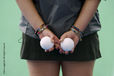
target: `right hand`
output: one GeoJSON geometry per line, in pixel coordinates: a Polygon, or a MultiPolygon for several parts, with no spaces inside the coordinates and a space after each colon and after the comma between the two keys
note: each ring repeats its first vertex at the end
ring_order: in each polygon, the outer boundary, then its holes
{"type": "Polygon", "coordinates": [[[59,40],[59,38],[52,32],[47,28],[43,31],[43,32],[39,34],[39,38],[41,39],[46,36],[48,36],[52,39],[51,40],[54,44],[55,45],[53,47],[47,50],[44,51],[46,52],[50,52],[54,50],[54,47],[55,46],[56,49],[59,49],[60,48],[59,43],[60,45],[59,40]]]}

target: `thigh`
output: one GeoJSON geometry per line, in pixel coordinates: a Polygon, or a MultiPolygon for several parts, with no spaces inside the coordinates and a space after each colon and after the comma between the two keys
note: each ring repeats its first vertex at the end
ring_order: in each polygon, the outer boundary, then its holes
{"type": "Polygon", "coordinates": [[[30,74],[30,76],[59,76],[60,64],[58,61],[37,61],[27,60],[28,67],[30,74]]]}
{"type": "Polygon", "coordinates": [[[62,64],[62,68],[63,76],[92,76],[93,72],[94,61],[87,61],[81,62],[77,61],[79,62],[73,61],[63,61],[62,64]]]}

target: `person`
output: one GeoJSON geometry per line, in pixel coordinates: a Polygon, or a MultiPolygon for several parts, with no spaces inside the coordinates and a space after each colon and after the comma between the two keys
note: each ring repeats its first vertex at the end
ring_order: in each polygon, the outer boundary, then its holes
{"type": "Polygon", "coordinates": [[[28,67],[30,74],[30,76],[59,76],[60,65],[62,66],[62,70],[63,76],[91,76],[93,75],[93,71],[94,65],[96,59],[101,58],[101,56],[99,44],[99,37],[97,32],[101,29],[101,26],[99,18],[98,6],[100,2],[100,0],[16,0],[17,4],[22,12],[21,21],[19,25],[19,27],[22,32],[22,43],[20,55],[21,59],[23,59],[27,60],[28,67]],[[70,52],[66,51],[65,51],[61,48],[60,43],[66,38],[71,38],[74,42],[74,47],[70,52]],[[54,44],[55,45],[51,48],[47,50],[42,49],[40,45],[40,41],[44,36],[49,36],[54,44]],[[46,25],[46,28],[41,31],[42,27],[43,29],[46,25]]]}

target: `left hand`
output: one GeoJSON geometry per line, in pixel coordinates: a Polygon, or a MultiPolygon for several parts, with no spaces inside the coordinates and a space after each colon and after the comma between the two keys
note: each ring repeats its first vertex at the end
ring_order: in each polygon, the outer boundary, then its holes
{"type": "MultiPolygon", "coordinates": [[[[72,53],[74,52],[74,49],[79,41],[79,37],[71,30],[70,30],[66,32],[61,36],[59,41],[62,42],[65,38],[69,38],[73,39],[74,43],[74,47],[71,52],[70,50],[70,53],[72,53]]],[[[67,54],[69,53],[68,51],[64,51],[61,47],[59,47],[60,51],[58,52],[62,53],[67,54]]]]}

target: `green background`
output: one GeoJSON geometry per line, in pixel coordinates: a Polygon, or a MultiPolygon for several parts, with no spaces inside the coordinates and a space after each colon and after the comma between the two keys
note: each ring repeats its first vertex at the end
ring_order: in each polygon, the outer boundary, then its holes
{"type": "MultiPolygon", "coordinates": [[[[0,0],[0,76],[29,76],[28,68],[25,60],[21,60],[20,57],[20,51],[22,39],[20,38],[22,37],[21,32],[19,29],[18,25],[19,25],[21,13],[17,5],[15,0],[0,0]],[[3,74],[4,67],[3,64],[4,63],[3,60],[4,42],[5,44],[5,74],[3,74]]],[[[98,59],[95,64],[94,69],[94,76],[114,76],[114,61],[113,57],[114,53],[113,43],[114,41],[114,23],[114,16],[113,18],[114,10],[114,0],[109,0],[105,1],[102,0],[100,4],[98,10],[99,8],[100,16],[100,20],[102,25],[102,29],[98,32],[100,41],[100,48],[102,56],[102,58],[98,59]]],[[[60,76],[62,76],[62,72],[60,70],[60,76]]]]}

